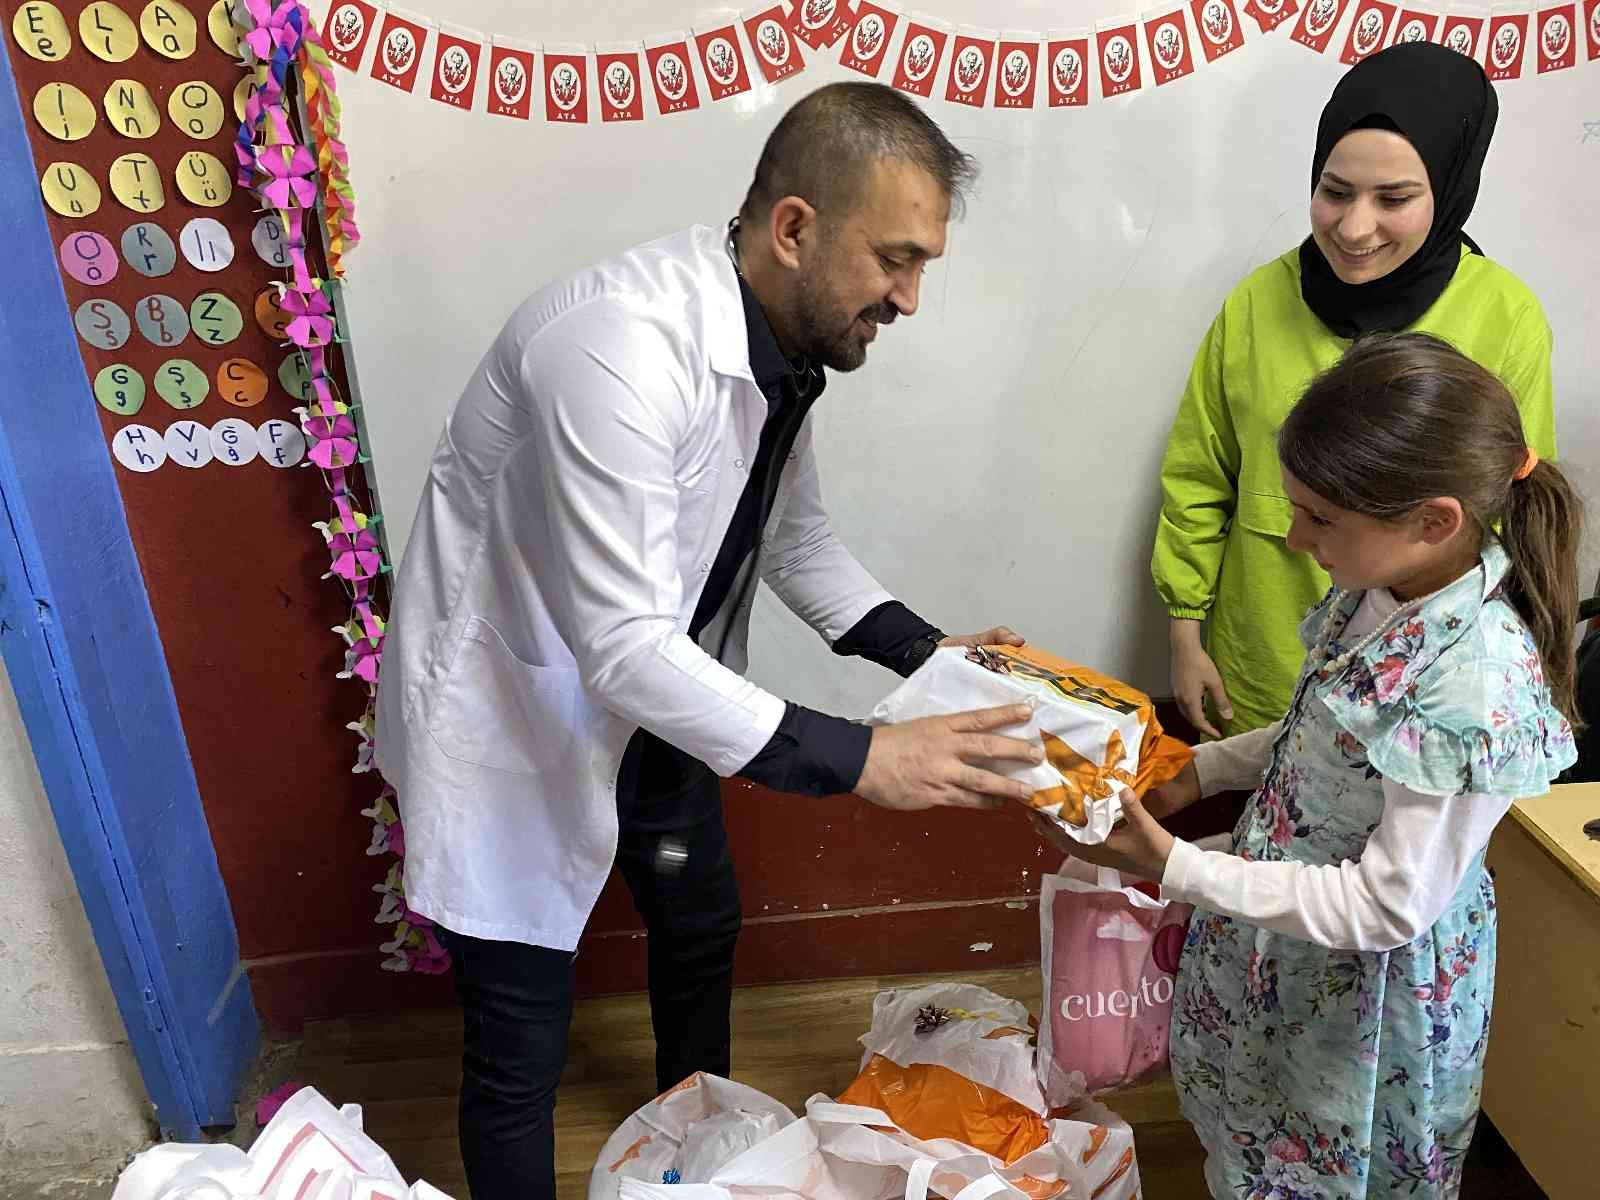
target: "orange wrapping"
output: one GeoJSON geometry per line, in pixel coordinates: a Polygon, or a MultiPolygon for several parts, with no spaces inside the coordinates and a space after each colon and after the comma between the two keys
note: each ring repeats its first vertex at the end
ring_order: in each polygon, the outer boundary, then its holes
{"type": "MultiPolygon", "coordinates": [[[[1009,661],[1011,671],[1045,684],[1068,699],[1136,713],[1144,728],[1136,772],[1131,776],[1114,766],[1123,758],[1121,737],[1114,732],[1106,763],[1094,763],[1078,754],[1058,738],[1046,735],[1048,761],[1069,780],[1066,789],[1081,797],[1101,798],[1111,795],[1118,786],[1131,788],[1141,798],[1151,789],[1174,779],[1193,760],[1193,749],[1163,731],[1150,697],[1126,684],[1087,667],[1064,660],[1030,645],[1019,647],[997,645],[984,648],[1009,661]]],[[[1062,802],[1061,788],[1038,791],[1032,799],[1036,807],[1047,807],[1062,802]]]]}
{"type": "Polygon", "coordinates": [[[972,1081],[947,1068],[929,1064],[901,1067],[883,1056],[873,1055],[857,1078],[838,1099],[840,1103],[881,1109],[904,1131],[921,1140],[947,1138],[966,1144],[1010,1164],[1048,1142],[1049,1131],[1044,1119],[1016,1101],[991,1088],[972,1081]]]}

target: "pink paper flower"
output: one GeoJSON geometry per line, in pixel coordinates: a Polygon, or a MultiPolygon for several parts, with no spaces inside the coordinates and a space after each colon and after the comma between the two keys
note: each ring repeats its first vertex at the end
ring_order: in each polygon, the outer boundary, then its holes
{"type": "Polygon", "coordinates": [[[289,22],[290,14],[297,8],[297,0],[287,0],[275,7],[267,0],[246,0],[246,8],[253,26],[242,40],[259,59],[270,60],[278,47],[282,46],[292,51],[299,44],[300,36],[289,22]]]}
{"type": "Polygon", "coordinates": [[[310,208],[315,205],[319,188],[313,177],[317,169],[316,158],[305,145],[289,145],[269,144],[256,150],[256,166],[270,178],[257,191],[270,206],[279,209],[310,208]]]}
{"type": "Polygon", "coordinates": [[[323,346],[332,341],[334,332],[331,301],[320,288],[309,292],[283,287],[279,299],[280,308],[292,318],[284,331],[290,341],[301,347],[323,346]]]}

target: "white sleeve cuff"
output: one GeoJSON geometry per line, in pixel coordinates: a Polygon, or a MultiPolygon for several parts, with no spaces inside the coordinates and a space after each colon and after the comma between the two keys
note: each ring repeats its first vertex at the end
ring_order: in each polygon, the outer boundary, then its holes
{"type": "Polygon", "coordinates": [[[1196,870],[1203,870],[1202,862],[1205,852],[1192,843],[1181,839],[1174,840],[1161,881],[1162,891],[1166,899],[1194,903],[1195,899],[1190,891],[1196,870]]]}

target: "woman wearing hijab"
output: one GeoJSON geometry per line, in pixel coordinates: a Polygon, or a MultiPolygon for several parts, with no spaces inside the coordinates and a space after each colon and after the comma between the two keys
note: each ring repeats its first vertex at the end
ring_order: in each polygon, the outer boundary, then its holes
{"type": "Polygon", "coordinates": [[[1430,43],[1405,43],[1373,55],[1343,76],[1321,116],[1312,171],[1311,234],[1301,246],[1248,276],[1229,296],[1197,354],[1161,469],[1164,499],[1152,563],[1154,579],[1171,617],[1172,685],[1183,714],[1203,733],[1219,735],[1204,709],[1208,693],[1223,731],[1232,735],[1269,725],[1287,709],[1304,654],[1296,632],[1300,619],[1324,594],[1330,581],[1318,564],[1285,545],[1293,511],[1284,494],[1275,443],[1278,427],[1307,385],[1363,334],[1417,330],[1436,334],[1501,377],[1517,399],[1529,444],[1543,457],[1554,457],[1550,329],[1537,299],[1512,273],[1488,259],[1465,233],[1497,117],[1497,98],[1481,66],[1454,51],[1430,43]]]}

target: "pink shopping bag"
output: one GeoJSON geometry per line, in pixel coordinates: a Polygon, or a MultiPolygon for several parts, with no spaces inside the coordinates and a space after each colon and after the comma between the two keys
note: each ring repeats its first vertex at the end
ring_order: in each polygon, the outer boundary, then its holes
{"type": "Polygon", "coordinates": [[[1124,887],[1118,873],[1069,858],[1057,875],[1044,877],[1041,886],[1042,967],[1045,993],[1037,1066],[1039,1081],[1051,1106],[1068,1106],[1088,1096],[1148,1080],[1166,1070],[1174,981],[1192,909],[1188,904],[1165,901],[1134,887],[1124,887]]]}

